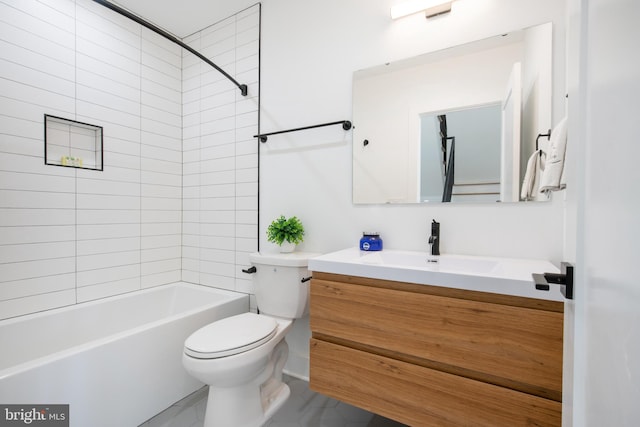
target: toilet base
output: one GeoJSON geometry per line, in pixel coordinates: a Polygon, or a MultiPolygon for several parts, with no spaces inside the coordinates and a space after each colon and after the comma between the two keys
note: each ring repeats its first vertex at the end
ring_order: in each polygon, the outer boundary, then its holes
{"type": "Polygon", "coordinates": [[[288,346],[284,338],[274,349],[262,375],[249,383],[235,387],[216,387],[210,385],[205,414],[204,427],[261,427],[269,420],[286,401],[290,395],[290,387],[282,381],[282,370],[288,354],[288,346]]]}
{"type": "Polygon", "coordinates": [[[269,397],[267,398],[268,406],[265,411],[264,416],[264,422],[268,421],[283,405],[286,402],[290,395],[290,389],[288,385],[281,382],[274,387],[268,393],[269,397]]]}
{"type": "MultiPolygon", "coordinates": [[[[260,407],[258,411],[249,409],[245,404],[240,407],[225,407],[224,411],[218,410],[222,403],[233,403],[227,400],[222,401],[221,394],[209,391],[206,413],[203,427],[236,427],[240,426],[247,427],[261,427],[279,410],[290,396],[290,387],[282,382],[277,394],[272,399],[266,411],[265,412],[260,407]]],[[[228,390],[222,392],[228,394],[228,390]]]]}

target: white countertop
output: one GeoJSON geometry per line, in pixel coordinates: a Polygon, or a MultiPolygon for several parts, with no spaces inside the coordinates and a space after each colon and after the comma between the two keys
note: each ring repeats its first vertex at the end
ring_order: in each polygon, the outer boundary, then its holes
{"type": "Polygon", "coordinates": [[[549,291],[536,290],[531,273],[558,273],[559,269],[549,261],[541,260],[470,256],[444,254],[436,257],[421,252],[392,250],[366,252],[354,247],[309,259],[308,268],[314,272],[324,272],[411,283],[501,294],[556,301],[565,301],[559,286],[552,285],[549,291]],[[438,262],[428,262],[436,258],[438,262]]]}

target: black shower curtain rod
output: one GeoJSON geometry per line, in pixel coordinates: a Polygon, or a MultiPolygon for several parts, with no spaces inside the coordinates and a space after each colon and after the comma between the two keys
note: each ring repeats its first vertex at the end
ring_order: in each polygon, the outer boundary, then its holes
{"type": "Polygon", "coordinates": [[[321,124],[308,126],[286,130],[278,131],[274,132],[255,135],[253,136],[259,138],[262,143],[266,142],[268,138],[266,137],[273,135],[291,132],[309,129],[328,126],[334,125],[341,124],[344,130],[348,130],[352,128],[352,123],[346,120],[339,121],[321,124]]]}
{"type": "Polygon", "coordinates": [[[92,0],[95,2],[140,24],[178,45],[196,56],[214,68],[237,86],[240,90],[242,95],[246,96],[248,92],[247,85],[238,83],[235,79],[218,66],[203,55],[169,33],[126,10],[105,0],[92,0]]]}

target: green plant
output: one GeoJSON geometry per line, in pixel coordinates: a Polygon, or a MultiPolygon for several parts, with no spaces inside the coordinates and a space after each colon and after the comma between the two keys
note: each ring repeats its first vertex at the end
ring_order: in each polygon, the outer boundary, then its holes
{"type": "Polygon", "coordinates": [[[273,221],[269,226],[267,230],[267,235],[268,241],[281,245],[286,241],[295,244],[301,243],[303,240],[304,232],[304,228],[300,220],[295,216],[288,219],[283,215],[273,221]]]}

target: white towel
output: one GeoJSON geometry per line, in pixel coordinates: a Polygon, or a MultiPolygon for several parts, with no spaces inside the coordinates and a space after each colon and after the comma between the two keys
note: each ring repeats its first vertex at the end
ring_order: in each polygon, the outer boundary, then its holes
{"type": "Polygon", "coordinates": [[[526,170],[521,189],[521,200],[528,201],[536,200],[540,194],[538,191],[540,176],[544,169],[544,163],[545,161],[543,157],[546,156],[542,150],[536,150],[530,157],[528,161],[526,170]]]}
{"type": "Polygon", "coordinates": [[[546,158],[545,167],[541,178],[539,192],[547,194],[552,191],[563,190],[566,186],[562,179],[564,169],[567,138],[567,120],[565,116],[552,131],[546,158]]]}

